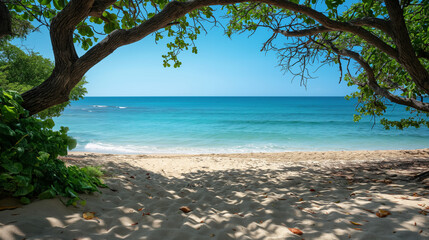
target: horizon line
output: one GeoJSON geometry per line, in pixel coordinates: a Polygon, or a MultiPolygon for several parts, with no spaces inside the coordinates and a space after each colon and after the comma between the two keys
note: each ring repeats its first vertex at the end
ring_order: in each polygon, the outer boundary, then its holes
{"type": "Polygon", "coordinates": [[[124,95],[125,96],[83,96],[86,97],[347,97],[345,96],[308,96],[130,96],[132,95],[128,96],[124,95]]]}

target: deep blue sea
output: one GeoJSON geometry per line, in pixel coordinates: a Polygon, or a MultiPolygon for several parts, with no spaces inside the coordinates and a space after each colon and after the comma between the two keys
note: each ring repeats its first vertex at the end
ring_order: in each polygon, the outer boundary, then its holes
{"type": "MultiPolygon", "coordinates": [[[[384,130],[377,120],[375,126],[373,119],[368,117],[357,123],[353,121],[355,102],[346,100],[342,97],[87,97],[71,104],[61,117],[55,119],[57,126],[68,126],[70,135],[77,139],[78,145],[74,151],[85,151],[90,152],[143,154],[150,153],[229,153],[297,151],[413,149],[429,148],[429,132],[427,128],[399,130],[384,130]]],[[[396,118],[407,115],[400,106],[391,106],[386,115],[396,118]]]]}

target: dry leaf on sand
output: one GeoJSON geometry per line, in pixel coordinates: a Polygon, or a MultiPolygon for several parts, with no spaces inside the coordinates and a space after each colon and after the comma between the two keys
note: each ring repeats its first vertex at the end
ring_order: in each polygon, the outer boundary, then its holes
{"type": "Polygon", "coordinates": [[[185,206],[181,206],[183,207],[180,207],[180,210],[185,213],[188,213],[192,211],[189,207],[185,206]]]}
{"type": "Polygon", "coordinates": [[[0,211],[4,210],[8,210],[15,209],[21,206],[0,206],[0,211]]]}
{"type": "Polygon", "coordinates": [[[362,226],[362,224],[356,222],[350,221],[351,224],[359,226],[362,226]]]}
{"type": "Polygon", "coordinates": [[[87,220],[90,220],[95,218],[95,212],[84,212],[83,214],[83,218],[87,220]]]}
{"type": "Polygon", "coordinates": [[[381,209],[380,208],[376,214],[378,217],[383,218],[389,215],[391,215],[391,213],[389,211],[381,209]]]}
{"type": "Polygon", "coordinates": [[[298,235],[302,235],[303,233],[300,229],[296,228],[288,228],[291,232],[298,235]]]}

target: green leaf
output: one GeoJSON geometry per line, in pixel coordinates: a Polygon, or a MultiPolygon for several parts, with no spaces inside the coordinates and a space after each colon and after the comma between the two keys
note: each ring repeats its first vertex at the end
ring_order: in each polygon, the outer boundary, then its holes
{"type": "Polygon", "coordinates": [[[13,120],[18,119],[19,115],[19,114],[16,110],[16,108],[11,106],[3,105],[1,108],[1,114],[5,121],[9,121],[13,120]]]}
{"type": "Polygon", "coordinates": [[[45,119],[43,123],[46,128],[51,129],[52,129],[55,125],[54,121],[51,119],[45,119]]]}
{"type": "Polygon", "coordinates": [[[0,173],[0,181],[5,181],[9,179],[13,179],[14,178],[10,175],[6,173],[2,173],[1,175],[0,173]]]}
{"type": "Polygon", "coordinates": [[[51,4],[49,3],[53,0],[38,0],[40,4],[41,3],[42,5],[46,5],[51,4]]]}
{"type": "Polygon", "coordinates": [[[38,197],[40,199],[50,199],[56,196],[56,194],[54,190],[50,189],[47,190],[39,194],[38,197]]]}
{"type": "Polygon", "coordinates": [[[19,196],[24,196],[30,193],[34,190],[34,186],[32,185],[28,185],[30,186],[22,187],[18,187],[14,194],[12,195],[16,197],[19,196]]]}
{"type": "Polygon", "coordinates": [[[29,204],[31,202],[29,198],[25,197],[21,197],[20,200],[21,203],[24,204],[29,204]]]}
{"type": "Polygon", "coordinates": [[[78,198],[78,196],[76,192],[72,189],[70,187],[66,187],[65,191],[70,197],[74,198],[78,198]]]}
{"type": "Polygon", "coordinates": [[[17,162],[18,163],[5,163],[1,165],[4,168],[10,173],[13,174],[17,174],[21,172],[23,168],[23,165],[21,163],[17,162]]]}
{"type": "Polygon", "coordinates": [[[69,150],[70,150],[74,149],[77,145],[77,141],[74,139],[70,137],[67,139],[67,145],[69,150]]]}
{"type": "Polygon", "coordinates": [[[104,31],[108,34],[115,30],[116,28],[116,24],[115,24],[111,22],[110,22],[104,25],[104,31]]]}
{"type": "Polygon", "coordinates": [[[0,123],[0,135],[2,135],[11,136],[11,137],[15,136],[15,132],[8,126],[6,124],[0,123]]]}
{"type": "Polygon", "coordinates": [[[15,181],[19,187],[26,187],[30,185],[31,180],[30,178],[26,176],[18,175],[19,176],[15,176],[15,181]]]}

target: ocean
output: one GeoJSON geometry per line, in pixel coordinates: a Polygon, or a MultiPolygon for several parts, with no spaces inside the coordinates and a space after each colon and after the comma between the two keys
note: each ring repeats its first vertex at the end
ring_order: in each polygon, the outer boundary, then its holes
{"type": "MultiPolygon", "coordinates": [[[[74,102],[65,110],[61,117],[55,118],[56,127],[65,126],[70,128],[69,134],[79,141],[75,151],[135,154],[166,153],[235,153],[301,151],[362,150],[418,149],[429,147],[429,128],[398,130],[386,130],[375,120],[369,117],[363,119],[357,123],[353,121],[355,102],[346,100],[342,97],[87,97],[82,100],[74,102]]],[[[407,116],[402,107],[393,105],[387,110],[387,116],[398,119],[402,116],[407,116]]]]}

